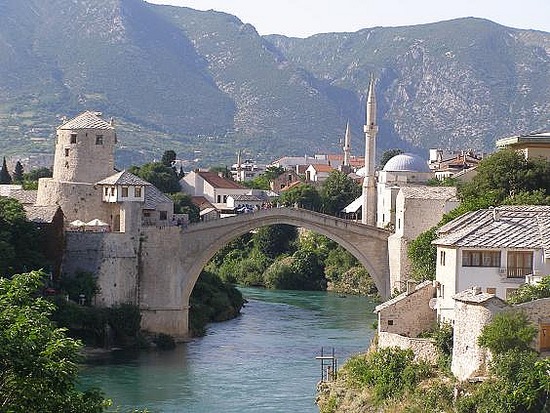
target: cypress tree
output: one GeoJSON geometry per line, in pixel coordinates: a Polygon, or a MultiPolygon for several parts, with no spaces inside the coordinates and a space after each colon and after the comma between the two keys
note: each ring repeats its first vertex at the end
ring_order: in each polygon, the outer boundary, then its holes
{"type": "Polygon", "coordinates": [[[17,161],[14,169],[13,176],[13,181],[16,183],[22,183],[23,181],[24,168],[23,167],[20,161],[17,161]]]}
{"type": "Polygon", "coordinates": [[[5,156],[3,159],[2,169],[0,171],[0,184],[8,184],[12,183],[12,179],[9,173],[7,166],[5,156]]]}

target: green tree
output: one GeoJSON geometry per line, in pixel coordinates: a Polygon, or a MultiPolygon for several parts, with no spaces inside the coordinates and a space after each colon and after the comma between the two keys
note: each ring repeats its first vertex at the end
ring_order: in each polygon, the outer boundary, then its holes
{"type": "Polygon", "coordinates": [[[542,159],[526,159],[524,155],[511,150],[501,150],[482,160],[477,168],[477,175],[469,182],[460,187],[459,193],[462,200],[476,199],[482,194],[490,194],[494,200],[495,206],[502,203],[508,198],[513,198],[519,194],[542,190],[545,195],[550,195],[550,163],[542,159]]]}
{"type": "Polygon", "coordinates": [[[271,166],[268,166],[263,174],[269,182],[277,178],[283,173],[286,171],[283,167],[279,166],[269,165],[271,166]]]}
{"type": "Polygon", "coordinates": [[[550,297],[550,276],[544,276],[538,283],[534,284],[524,284],[519,287],[511,296],[508,301],[513,304],[517,304],[535,300],[537,299],[546,298],[550,297]]]}
{"type": "Polygon", "coordinates": [[[13,175],[13,179],[14,183],[21,184],[23,181],[24,169],[20,161],[17,161],[14,170],[13,175]]]}
{"type": "Polygon", "coordinates": [[[383,169],[386,163],[393,157],[404,153],[404,151],[400,149],[396,148],[385,150],[382,154],[379,161],[379,169],[383,169]]]}
{"type": "Polygon", "coordinates": [[[150,162],[152,163],[147,163],[139,167],[133,165],[128,171],[149,182],[155,186],[161,191],[165,193],[172,193],[179,192],[181,189],[176,171],[172,167],[168,167],[160,162],[150,162]]]}
{"type": "Polygon", "coordinates": [[[200,211],[198,207],[192,202],[190,195],[181,192],[177,192],[170,195],[170,196],[174,202],[174,213],[179,214],[188,214],[190,222],[200,222],[200,211]]]}
{"type": "Polygon", "coordinates": [[[311,210],[319,210],[321,205],[321,199],[319,193],[312,185],[301,183],[283,192],[279,199],[280,203],[286,206],[294,206],[311,210]]]}
{"type": "Polygon", "coordinates": [[[6,162],[6,158],[4,156],[3,161],[2,167],[0,170],[0,184],[10,184],[12,183],[12,179],[10,174],[9,173],[6,162]]]}
{"type": "Polygon", "coordinates": [[[435,279],[436,265],[436,247],[431,243],[437,238],[437,227],[432,227],[432,228],[420,234],[420,235],[408,244],[407,255],[411,262],[411,272],[412,278],[418,281],[431,280],[435,279]]]}
{"type": "Polygon", "coordinates": [[[291,252],[292,243],[297,239],[297,230],[294,226],[283,224],[260,227],[253,236],[254,245],[259,251],[270,259],[274,259],[279,255],[291,252]]]}
{"type": "Polygon", "coordinates": [[[174,164],[176,160],[176,152],[172,150],[166,150],[163,154],[161,160],[161,162],[164,166],[169,167],[173,167],[174,164]]]}
{"type": "Polygon", "coordinates": [[[41,236],[35,225],[27,220],[23,206],[16,200],[12,198],[0,197],[0,276],[8,276],[16,273],[41,268],[44,264],[44,258],[41,247],[41,236]]]}
{"type": "Polygon", "coordinates": [[[356,182],[344,173],[335,170],[331,172],[325,181],[322,185],[320,192],[323,212],[329,214],[336,215],[342,211],[347,205],[360,196],[361,192],[361,186],[356,182]]]}
{"type": "Polygon", "coordinates": [[[530,346],[538,330],[532,324],[524,313],[520,311],[505,311],[496,314],[491,322],[485,325],[478,340],[479,345],[489,348],[494,354],[499,354],[513,349],[525,351],[530,350],[530,346]]]}
{"type": "Polygon", "coordinates": [[[49,318],[54,308],[53,304],[36,295],[42,286],[41,280],[44,276],[40,271],[15,275],[11,280],[0,277],[0,411],[17,413],[36,412],[79,412],[90,413],[103,412],[108,404],[98,390],[80,391],[76,385],[77,380],[80,344],[66,335],[64,330],[57,328],[49,318]]]}

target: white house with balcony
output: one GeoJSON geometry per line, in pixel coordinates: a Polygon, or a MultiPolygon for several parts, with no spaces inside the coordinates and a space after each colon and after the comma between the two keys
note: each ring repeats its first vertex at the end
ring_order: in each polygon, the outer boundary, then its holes
{"type": "Polygon", "coordinates": [[[433,243],[437,248],[436,282],[438,286],[435,307],[440,321],[453,321],[455,305],[453,295],[475,286],[480,288],[482,292],[492,294],[504,300],[523,283],[535,281],[542,276],[550,274],[550,206],[502,206],[497,208],[484,209],[468,213],[450,222],[439,229],[437,238],[433,243]]]}

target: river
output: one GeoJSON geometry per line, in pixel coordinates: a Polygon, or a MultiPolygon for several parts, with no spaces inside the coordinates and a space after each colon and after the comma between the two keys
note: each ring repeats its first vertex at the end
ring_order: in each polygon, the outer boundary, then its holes
{"type": "Polygon", "coordinates": [[[83,387],[98,386],[123,412],[133,408],[148,408],[151,412],[224,413],[256,413],[260,412],[295,413],[319,412],[315,404],[315,387],[321,376],[320,361],[315,359],[324,347],[325,352],[334,351],[340,365],[351,355],[366,350],[374,334],[372,327],[375,317],[372,311],[375,305],[371,299],[365,297],[345,296],[324,292],[280,291],[249,288],[241,288],[243,294],[248,301],[239,318],[209,325],[206,336],[182,344],[172,351],[115,352],[106,360],[87,365],[81,373],[83,387]]]}

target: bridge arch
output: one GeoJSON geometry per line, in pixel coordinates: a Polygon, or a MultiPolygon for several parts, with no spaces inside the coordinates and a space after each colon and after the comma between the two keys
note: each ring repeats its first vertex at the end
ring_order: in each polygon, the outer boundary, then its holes
{"type": "MultiPolygon", "coordinates": [[[[180,231],[177,262],[180,264],[164,270],[171,272],[176,281],[170,281],[171,294],[168,294],[167,306],[185,313],[187,330],[187,317],[189,298],[201,272],[212,257],[222,248],[233,239],[252,230],[266,225],[285,224],[308,229],[326,236],[339,244],[356,257],[367,270],[373,279],[381,296],[386,298],[389,294],[389,270],[387,240],[390,232],[379,228],[299,208],[273,208],[223,219],[189,225],[180,231]]],[[[151,285],[159,286],[158,282],[152,283],[148,280],[142,280],[143,296],[147,297],[151,285]]],[[[146,325],[150,314],[142,311],[146,325]]],[[[151,318],[159,320],[160,313],[151,318]]],[[[148,309],[146,304],[141,310],[148,309]]]]}

